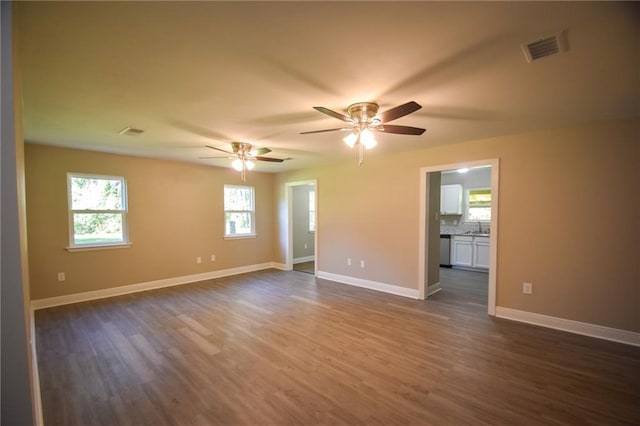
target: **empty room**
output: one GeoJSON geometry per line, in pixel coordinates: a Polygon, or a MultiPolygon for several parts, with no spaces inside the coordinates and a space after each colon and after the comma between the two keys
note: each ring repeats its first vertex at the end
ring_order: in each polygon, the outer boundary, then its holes
{"type": "Polygon", "coordinates": [[[635,2],[221,2],[2,2],[1,7],[2,194],[1,423],[8,425],[280,425],[640,424],[640,7],[635,2]]]}

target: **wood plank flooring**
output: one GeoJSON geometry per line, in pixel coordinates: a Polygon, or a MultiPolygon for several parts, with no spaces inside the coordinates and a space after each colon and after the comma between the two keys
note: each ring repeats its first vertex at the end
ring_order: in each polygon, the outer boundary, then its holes
{"type": "Polygon", "coordinates": [[[293,270],[306,273],[315,274],[315,261],[307,261],[309,262],[304,262],[298,263],[293,265],[293,270]]]}
{"type": "Polygon", "coordinates": [[[36,311],[37,348],[45,425],[304,425],[327,424],[374,425],[422,424],[427,425],[640,424],[640,348],[623,345],[488,317],[484,306],[471,296],[458,294],[452,289],[424,302],[329,282],[305,273],[268,270],[141,293],[36,311]]]}

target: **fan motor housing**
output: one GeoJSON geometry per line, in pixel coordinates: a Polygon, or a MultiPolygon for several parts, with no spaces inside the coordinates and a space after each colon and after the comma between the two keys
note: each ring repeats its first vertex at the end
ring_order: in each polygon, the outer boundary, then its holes
{"type": "Polygon", "coordinates": [[[350,117],[356,122],[361,123],[365,123],[370,122],[377,113],[379,108],[378,104],[371,102],[359,102],[351,105],[346,109],[350,117]]]}

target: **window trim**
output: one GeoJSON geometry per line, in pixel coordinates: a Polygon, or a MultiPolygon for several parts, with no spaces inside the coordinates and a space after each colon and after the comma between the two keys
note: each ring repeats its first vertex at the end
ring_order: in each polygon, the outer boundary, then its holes
{"type": "Polygon", "coordinates": [[[243,185],[225,184],[223,188],[223,207],[224,219],[223,223],[224,229],[224,240],[242,239],[253,238],[257,236],[256,232],[255,213],[256,209],[255,196],[255,187],[247,185],[243,185]],[[247,189],[251,189],[251,210],[227,210],[225,204],[225,188],[247,189]],[[227,213],[246,213],[250,213],[251,223],[251,231],[248,233],[243,233],[227,234],[227,213]]]}
{"type": "MultiPolygon", "coordinates": [[[[464,201],[464,211],[465,223],[479,223],[477,222],[486,223],[491,223],[491,218],[488,220],[473,220],[469,218],[470,199],[470,192],[476,190],[487,190],[492,191],[492,187],[481,186],[483,187],[469,187],[465,188],[464,201]]],[[[493,197],[493,193],[492,196],[491,203],[484,207],[489,207],[490,214],[492,213],[493,197]]]]}
{"type": "Polygon", "coordinates": [[[128,199],[127,182],[125,176],[119,176],[85,173],[67,172],[67,200],[68,222],[68,239],[69,245],[65,248],[69,252],[107,249],[122,248],[127,248],[131,246],[129,238],[128,203],[128,199]],[[109,180],[117,180],[121,182],[122,188],[122,209],[118,210],[74,210],[72,207],[73,202],[72,195],[72,178],[83,178],[109,180]],[[122,218],[122,241],[110,243],[101,243],[75,244],[75,230],[73,217],[74,213],[92,213],[96,214],[101,213],[119,213],[122,218]]]}

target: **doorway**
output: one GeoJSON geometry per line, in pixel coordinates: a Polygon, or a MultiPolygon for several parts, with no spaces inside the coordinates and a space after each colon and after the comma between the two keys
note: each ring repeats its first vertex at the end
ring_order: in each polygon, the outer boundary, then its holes
{"type": "Polygon", "coordinates": [[[316,275],[317,271],[317,189],[317,181],[286,182],[286,190],[288,210],[288,226],[287,265],[287,269],[292,269],[297,271],[316,275]]]}
{"type": "MultiPolygon", "coordinates": [[[[490,214],[490,220],[479,220],[479,225],[474,225],[466,219],[469,213],[466,201],[456,220],[464,222],[454,224],[456,215],[451,215],[449,225],[456,228],[456,233],[464,234],[468,232],[469,236],[478,237],[479,242],[486,245],[479,248],[477,260],[488,267],[488,284],[486,298],[488,315],[495,315],[496,297],[497,248],[498,234],[498,205],[499,159],[484,160],[420,168],[420,213],[419,258],[423,260],[419,264],[419,298],[423,299],[436,294],[443,288],[441,280],[452,280],[459,279],[458,275],[462,275],[487,274],[480,272],[474,272],[472,267],[467,271],[455,272],[442,268],[442,275],[436,283],[433,277],[434,269],[439,272],[440,250],[440,229],[444,219],[446,227],[447,221],[440,216],[440,208],[434,211],[434,197],[436,190],[439,199],[440,184],[442,180],[442,172],[454,170],[490,167],[490,181],[489,188],[491,193],[490,214]],[[484,232],[490,229],[490,238],[478,235],[484,228],[484,232]],[[477,231],[474,226],[480,227],[477,231]]],[[[465,192],[459,196],[467,200],[469,195],[465,192]]],[[[463,186],[462,191],[469,190],[463,186]]],[[[469,249],[473,243],[469,242],[469,249]]]]}

